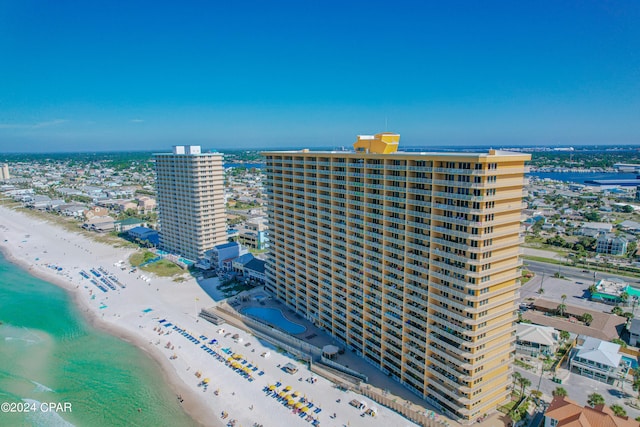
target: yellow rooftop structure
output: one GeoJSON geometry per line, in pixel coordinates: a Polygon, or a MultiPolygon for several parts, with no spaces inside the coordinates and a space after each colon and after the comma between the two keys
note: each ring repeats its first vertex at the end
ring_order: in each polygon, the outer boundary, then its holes
{"type": "Polygon", "coordinates": [[[355,151],[380,154],[388,154],[396,152],[398,149],[400,134],[385,132],[383,133],[379,133],[375,135],[358,135],[357,140],[353,145],[355,151]]]}

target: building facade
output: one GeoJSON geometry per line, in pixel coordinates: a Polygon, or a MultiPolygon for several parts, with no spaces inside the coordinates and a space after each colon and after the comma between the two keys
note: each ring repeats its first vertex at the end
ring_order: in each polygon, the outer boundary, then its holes
{"type": "Polygon", "coordinates": [[[4,163],[2,164],[0,164],[0,180],[9,180],[10,178],[10,176],[8,164],[4,163]]]}
{"type": "Polygon", "coordinates": [[[626,255],[627,246],[628,242],[626,238],[622,237],[615,236],[614,234],[605,234],[598,237],[596,243],[596,252],[599,253],[614,255],[626,255]]]}
{"type": "Polygon", "coordinates": [[[324,329],[374,365],[450,415],[461,420],[473,420],[505,401],[509,394],[511,366],[515,349],[516,296],[519,288],[522,205],[525,165],[530,155],[494,151],[480,154],[464,153],[397,153],[399,134],[382,134],[358,137],[354,152],[315,152],[309,151],[265,152],[271,249],[266,272],[267,286],[280,300],[324,329]]]}
{"type": "Polygon", "coordinates": [[[206,251],[227,241],[226,230],[226,214],[224,202],[224,175],[222,154],[216,153],[201,153],[200,146],[175,146],[172,153],[154,154],[158,212],[160,227],[160,244],[163,249],[196,261],[203,257],[206,251]]]}

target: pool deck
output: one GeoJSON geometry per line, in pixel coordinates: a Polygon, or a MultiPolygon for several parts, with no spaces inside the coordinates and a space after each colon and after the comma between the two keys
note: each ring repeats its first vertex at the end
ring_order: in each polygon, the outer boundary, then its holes
{"type": "MultiPolygon", "coordinates": [[[[253,295],[258,294],[270,295],[260,287],[231,297],[227,301],[228,307],[241,314],[242,310],[249,307],[258,307],[279,309],[289,320],[302,325],[308,329],[304,332],[293,336],[319,348],[331,344],[344,349],[344,345],[336,340],[323,330],[319,328],[283,303],[271,296],[261,301],[256,301],[253,295]]],[[[407,389],[398,382],[389,377],[376,367],[369,363],[363,358],[348,350],[342,354],[338,354],[334,361],[350,369],[358,372],[368,377],[368,383],[378,388],[386,391],[400,398],[441,414],[437,409],[430,405],[424,400],[407,389]]],[[[503,425],[498,413],[489,418],[497,425],[503,425]]],[[[450,426],[458,426],[455,421],[448,420],[450,426]]]]}

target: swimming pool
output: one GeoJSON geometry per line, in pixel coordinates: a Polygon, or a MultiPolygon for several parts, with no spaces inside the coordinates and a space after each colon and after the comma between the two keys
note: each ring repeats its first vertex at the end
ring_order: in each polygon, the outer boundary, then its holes
{"type": "Polygon", "coordinates": [[[634,358],[633,358],[626,356],[622,356],[622,360],[626,362],[632,369],[637,369],[638,365],[638,361],[634,358]]]}
{"type": "Polygon", "coordinates": [[[306,327],[288,320],[279,309],[259,307],[248,307],[240,311],[244,314],[250,317],[254,317],[267,323],[277,327],[293,335],[302,333],[306,331],[306,327]]]}

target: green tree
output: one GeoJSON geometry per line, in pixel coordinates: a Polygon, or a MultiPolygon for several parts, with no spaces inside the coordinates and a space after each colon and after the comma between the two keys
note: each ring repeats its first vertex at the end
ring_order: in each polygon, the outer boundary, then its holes
{"type": "Polygon", "coordinates": [[[523,378],[521,374],[518,372],[514,372],[512,375],[513,380],[514,384],[514,388],[518,385],[521,378],[523,378]]]}
{"type": "Polygon", "coordinates": [[[588,290],[592,297],[596,292],[597,294],[597,289],[596,285],[590,285],[588,288],[588,290]]]}
{"type": "Polygon", "coordinates": [[[563,341],[567,341],[570,337],[570,333],[567,331],[560,331],[560,337],[563,341]]]}
{"type": "Polygon", "coordinates": [[[602,219],[601,218],[599,213],[595,211],[591,211],[584,214],[584,216],[587,221],[594,222],[598,222],[602,219]]]}
{"type": "Polygon", "coordinates": [[[593,320],[593,316],[592,315],[588,313],[584,313],[581,317],[582,320],[588,327],[593,320]]]}
{"type": "Polygon", "coordinates": [[[623,348],[626,348],[627,346],[626,342],[625,342],[619,338],[615,338],[610,341],[611,342],[619,345],[623,348]]]}
{"type": "Polygon", "coordinates": [[[616,416],[621,417],[626,417],[626,411],[622,406],[615,404],[610,407],[610,408],[616,416]]]}
{"type": "Polygon", "coordinates": [[[621,307],[617,306],[613,308],[611,312],[616,315],[621,316],[623,312],[623,309],[621,307]]]}
{"type": "Polygon", "coordinates": [[[565,388],[558,386],[560,387],[556,387],[552,392],[552,394],[554,397],[559,396],[567,396],[568,394],[567,390],[565,388]]]}
{"type": "Polygon", "coordinates": [[[566,308],[567,308],[565,304],[559,304],[557,307],[557,311],[560,316],[564,316],[565,312],[566,312],[566,308]]]}
{"type": "Polygon", "coordinates": [[[634,208],[630,205],[626,205],[622,208],[622,212],[627,213],[632,213],[634,212],[634,208]]]}
{"type": "Polygon", "coordinates": [[[634,391],[638,391],[639,393],[638,397],[640,400],[640,369],[636,369],[634,372],[632,386],[634,391]]]}
{"type": "Polygon", "coordinates": [[[597,393],[593,393],[588,396],[588,400],[587,402],[589,406],[594,407],[598,405],[601,405],[605,403],[604,397],[601,395],[597,393]]]}
{"type": "Polygon", "coordinates": [[[622,292],[619,296],[619,299],[624,303],[628,300],[629,296],[630,295],[626,292],[622,292]]]}
{"type": "Polygon", "coordinates": [[[520,386],[520,395],[523,396],[524,396],[525,389],[531,385],[531,381],[527,378],[520,376],[517,381],[519,386],[520,386]]]}

